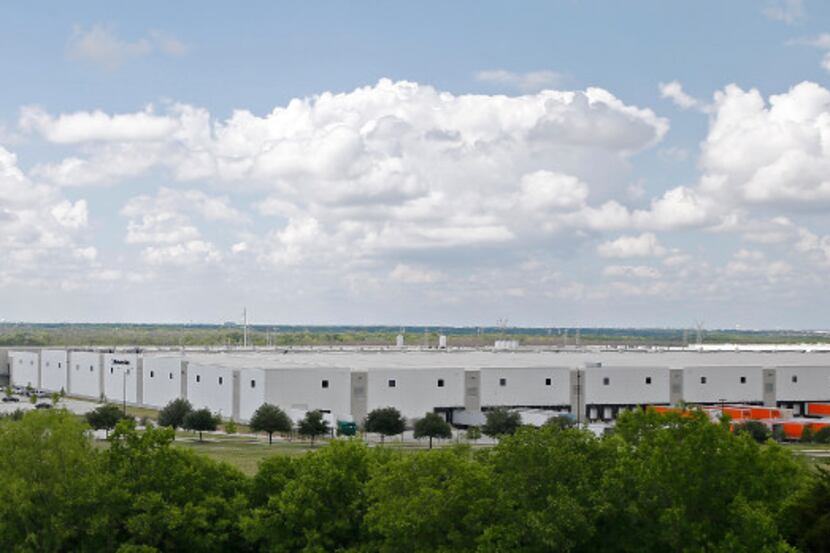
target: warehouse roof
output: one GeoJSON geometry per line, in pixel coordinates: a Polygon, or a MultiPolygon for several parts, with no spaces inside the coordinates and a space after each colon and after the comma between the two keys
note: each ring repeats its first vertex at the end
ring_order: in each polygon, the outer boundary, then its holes
{"type": "Polygon", "coordinates": [[[710,352],[676,351],[635,352],[627,351],[524,351],[502,352],[461,350],[433,351],[333,351],[287,350],[289,351],[223,352],[145,352],[146,356],[180,357],[195,363],[236,368],[279,369],[306,368],[346,368],[354,370],[370,370],[404,368],[555,368],[581,368],[598,363],[606,367],[659,367],[678,368],[698,366],[778,367],[789,366],[819,366],[830,367],[830,352],[710,352]]]}

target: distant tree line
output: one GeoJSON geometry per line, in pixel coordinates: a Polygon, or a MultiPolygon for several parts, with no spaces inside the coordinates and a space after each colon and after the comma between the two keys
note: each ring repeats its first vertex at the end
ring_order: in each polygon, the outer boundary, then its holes
{"type": "MultiPolygon", "coordinates": [[[[415,452],[366,445],[362,440],[336,440],[300,457],[273,455],[262,462],[253,478],[187,449],[173,447],[174,429],[161,427],[139,430],[131,419],[118,420],[105,448],[97,447],[88,436],[89,426],[81,419],[59,408],[0,420],[0,551],[148,553],[166,551],[210,552],[299,551],[386,552],[781,552],[830,550],[830,474],[826,467],[813,467],[772,441],[758,443],[750,431],[731,433],[727,423],[713,424],[701,413],[661,415],[652,411],[624,413],[612,434],[600,438],[560,420],[536,429],[512,426],[513,420],[498,419],[505,432],[493,448],[458,446],[415,452]]],[[[425,417],[416,429],[425,436],[447,436],[440,417],[425,417]]],[[[272,411],[261,426],[278,433],[286,421],[272,411]]],[[[321,416],[307,419],[305,432],[319,436],[321,416]]],[[[395,418],[386,413],[382,427],[391,432],[395,418]]],[[[100,415],[116,416],[110,407],[100,415]]]]}
{"type": "MultiPolygon", "coordinates": [[[[0,323],[0,346],[35,347],[192,346],[242,346],[244,330],[238,325],[73,324],[0,323]]],[[[378,326],[356,327],[310,327],[251,325],[248,330],[248,343],[259,347],[307,345],[328,346],[353,345],[393,345],[400,329],[378,326]]],[[[575,345],[577,329],[466,327],[447,328],[440,330],[414,327],[404,334],[405,344],[412,346],[430,345],[436,348],[439,334],[448,334],[451,346],[477,346],[492,345],[495,340],[514,339],[525,345],[575,345]]],[[[683,329],[651,329],[581,328],[580,344],[661,345],[684,345],[683,329]]],[[[786,344],[830,342],[830,334],[804,331],[761,331],[712,329],[704,331],[703,340],[707,343],[765,343],[786,344]]]]}

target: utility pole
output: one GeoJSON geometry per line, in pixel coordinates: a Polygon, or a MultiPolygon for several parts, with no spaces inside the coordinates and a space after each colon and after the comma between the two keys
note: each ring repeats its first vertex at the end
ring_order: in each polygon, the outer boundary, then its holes
{"type": "Polygon", "coordinates": [[[247,313],[247,309],[245,306],[243,309],[243,349],[247,349],[248,343],[248,332],[247,313]]]}

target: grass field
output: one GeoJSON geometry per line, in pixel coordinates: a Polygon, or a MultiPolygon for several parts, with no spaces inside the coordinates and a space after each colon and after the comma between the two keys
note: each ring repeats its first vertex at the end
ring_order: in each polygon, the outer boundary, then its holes
{"type": "MultiPolygon", "coordinates": [[[[229,463],[248,475],[255,474],[259,461],[273,455],[285,455],[294,456],[325,447],[327,440],[318,441],[312,446],[309,441],[301,440],[290,441],[276,437],[273,444],[268,444],[267,436],[204,434],[204,441],[199,442],[197,436],[189,432],[178,432],[175,443],[177,447],[187,448],[207,456],[215,460],[229,463]]],[[[417,442],[392,439],[386,441],[383,447],[405,452],[423,451],[428,449],[427,441],[417,442]]],[[[436,441],[434,447],[443,447],[454,445],[455,441],[436,441]]],[[[474,444],[473,447],[490,447],[485,444],[474,444]]],[[[373,441],[371,445],[376,447],[380,444],[373,441]]]]}
{"type": "MultiPolygon", "coordinates": [[[[269,446],[267,439],[256,438],[235,435],[225,436],[212,434],[204,436],[204,441],[200,442],[192,434],[179,432],[175,442],[176,447],[186,448],[207,456],[215,460],[225,462],[234,466],[246,474],[253,475],[256,471],[260,461],[272,455],[288,455],[292,456],[301,455],[313,449],[309,442],[290,442],[283,440],[277,440],[269,446]]],[[[322,446],[315,443],[314,450],[322,446]]]]}

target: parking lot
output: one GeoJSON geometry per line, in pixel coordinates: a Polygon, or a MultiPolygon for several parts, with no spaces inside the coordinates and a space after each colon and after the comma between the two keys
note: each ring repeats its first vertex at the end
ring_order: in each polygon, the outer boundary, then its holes
{"type": "MultiPolygon", "coordinates": [[[[2,396],[4,401],[0,401],[0,415],[12,413],[17,410],[28,411],[38,408],[30,402],[30,399],[23,390],[17,390],[12,395],[13,401],[7,401],[4,393],[2,396]]],[[[82,415],[94,409],[98,405],[94,402],[70,398],[63,398],[58,401],[56,407],[61,408],[65,408],[74,413],[82,415]]],[[[52,401],[48,394],[40,394],[36,404],[47,404],[52,406],[52,401]]]]}

